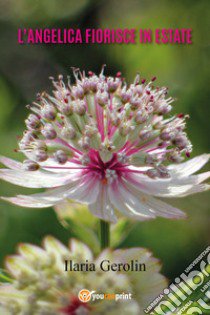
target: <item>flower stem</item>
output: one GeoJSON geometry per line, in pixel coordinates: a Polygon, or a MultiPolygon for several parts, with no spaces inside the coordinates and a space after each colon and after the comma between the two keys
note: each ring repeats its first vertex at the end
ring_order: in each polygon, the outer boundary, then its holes
{"type": "Polygon", "coordinates": [[[102,250],[110,246],[110,224],[107,222],[103,220],[100,220],[100,236],[101,246],[101,250],[102,250]]]}

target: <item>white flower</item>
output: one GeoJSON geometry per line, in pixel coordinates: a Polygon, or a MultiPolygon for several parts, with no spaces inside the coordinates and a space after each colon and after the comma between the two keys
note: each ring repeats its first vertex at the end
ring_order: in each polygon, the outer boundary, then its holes
{"type": "Polygon", "coordinates": [[[11,256],[6,259],[6,267],[8,272],[12,278],[10,284],[2,283],[0,286],[0,305],[6,312],[2,314],[24,315],[28,314],[33,315],[60,315],[64,314],[75,315],[89,315],[91,314],[102,315],[108,314],[115,315],[119,314],[144,315],[143,309],[147,307],[150,302],[159,295],[167,283],[166,279],[160,274],[160,263],[147,249],[141,248],[137,248],[122,250],[105,250],[95,259],[87,246],[73,239],[68,248],[54,238],[49,236],[44,239],[44,249],[28,244],[21,244],[18,248],[18,255],[11,256]],[[128,263],[132,260],[137,260],[146,266],[146,271],[119,271],[111,271],[105,272],[101,270],[99,266],[102,260],[109,260],[113,263],[128,263]],[[78,293],[83,289],[100,294],[114,294],[131,293],[131,299],[127,300],[92,300],[88,303],[84,303],[79,300],[78,293]],[[64,262],[66,259],[78,263],[84,262],[88,259],[89,263],[94,263],[96,267],[96,271],[88,272],[68,271],[64,271],[64,262]]]}
{"type": "Polygon", "coordinates": [[[54,90],[52,96],[45,92],[37,96],[37,100],[30,108],[33,112],[26,121],[27,128],[19,144],[20,150],[28,159],[21,163],[2,157],[0,161],[10,169],[0,169],[0,178],[17,185],[32,188],[49,188],[46,192],[26,196],[22,195],[4,199],[23,207],[33,207],[40,208],[54,206],[67,199],[88,204],[90,211],[96,216],[107,221],[115,222],[118,216],[122,215],[137,220],[148,220],[159,216],[167,218],[181,218],[186,216],[183,212],[154,197],[182,197],[209,189],[208,185],[203,183],[209,176],[209,172],[193,175],[210,159],[208,154],[201,155],[186,162],[182,162],[185,156],[189,157],[192,147],[185,132],[185,117],[181,114],[174,116],[170,115],[173,99],[167,96],[167,88],[153,88],[154,77],[149,83],[141,82],[138,75],[132,84],[128,86],[118,74],[115,78],[104,76],[103,71],[97,76],[91,72],[88,76],[75,70],[74,73],[76,81],[74,85],[64,83],[61,75],[57,82],[53,79],[54,90]]]}

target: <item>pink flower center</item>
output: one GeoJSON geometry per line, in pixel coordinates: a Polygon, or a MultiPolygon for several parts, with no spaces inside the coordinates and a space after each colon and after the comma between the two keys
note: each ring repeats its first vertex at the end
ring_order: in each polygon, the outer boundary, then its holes
{"type": "Polygon", "coordinates": [[[98,152],[96,151],[91,151],[90,156],[89,154],[90,160],[90,161],[87,167],[84,171],[84,174],[91,173],[89,172],[97,174],[104,184],[106,184],[109,180],[113,181],[113,180],[118,178],[121,177],[122,173],[128,171],[127,166],[126,164],[120,163],[118,159],[117,154],[113,154],[113,157],[107,162],[103,162],[98,152]]]}

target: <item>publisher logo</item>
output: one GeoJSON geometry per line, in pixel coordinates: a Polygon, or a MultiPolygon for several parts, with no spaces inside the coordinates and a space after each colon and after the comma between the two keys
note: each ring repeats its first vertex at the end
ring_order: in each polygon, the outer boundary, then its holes
{"type": "Polygon", "coordinates": [[[84,303],[86,303],[90,301],[91,300],[91,296],[92,292],[90,292],[90,291],[86,289],[82,289],[79,293],[78,296],[79,300],[84,303]]]}
{"type": "Polygon", "coordinates": [[[132,298],[132,294],[130,293],[121,293],[117,294],[111,293],[98,293],[95,291],[90,291],[86,289],[82,289],[78,294],[78,297],[81,302],[86,303],[90,301],[94,301],[93,302],[101,300],[114,300],[116,301],[121,300],[131,300],[132,298]]]}

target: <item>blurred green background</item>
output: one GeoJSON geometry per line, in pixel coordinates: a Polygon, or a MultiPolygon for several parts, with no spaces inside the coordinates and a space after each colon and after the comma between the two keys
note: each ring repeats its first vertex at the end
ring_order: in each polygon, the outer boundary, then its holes
{"type": "MultiPolygon", "coordinates": [[[[138,71],[143,77],[150,78],[154,75],[158,77],[157,84],[169,86],[171,96],[176,97],[175,112],[189,113],[191,118],[188,122],[188,132],[194,146],[193,156],[209,151],[210,135],[209,120],[210,112],[209,99],[210,63],[209,59],[210,45],[208,22],[210,18],[210,1],[206,0],[196,1],[144,0],[110,0],[102,1],[80,0],[0,0],[0,154],[21,159],[21,156],[13,151],[17,146],[17,136],[22,134],[24,127],[24,120],[28,114],[25,105],[33,100],[38,91],[52,88],[47,77],[70,73],[70,66],[80,67],[81,69],[99,72],[102,64],[107,64],[106,73],[113,75],[120,70],[129,82],[138,71]],[[152,28],[193,28],[193,44],[188,46],[182,45],[157,45],[153,44],[139,45],[36,45],[17,45],[17,31],[18,27],[87,28],[152,28]]],[[[140,246],[149,248],[162,260],[164,273],[171,279],[183,271],[186,266],[210,243],[210,196],[208,192],[183,199],[171,200],[172,204],[186,211],[190,217],[185,221],[172,221],[161,219],[135,225],[122,247],[140,246]]],[[[0,201],[0,261],[2,266],[4,256],[14,253],[17,242],[31,242],[39,244],[44,235],[52,234],[66,243],[70,234],[59,223],[53,210],[49,209],[38,210],[24,209],[0,201]]],[[[19,193],[28,193],[28,190],[1,182],[0,195],[13,195],[19,193]]]]}

